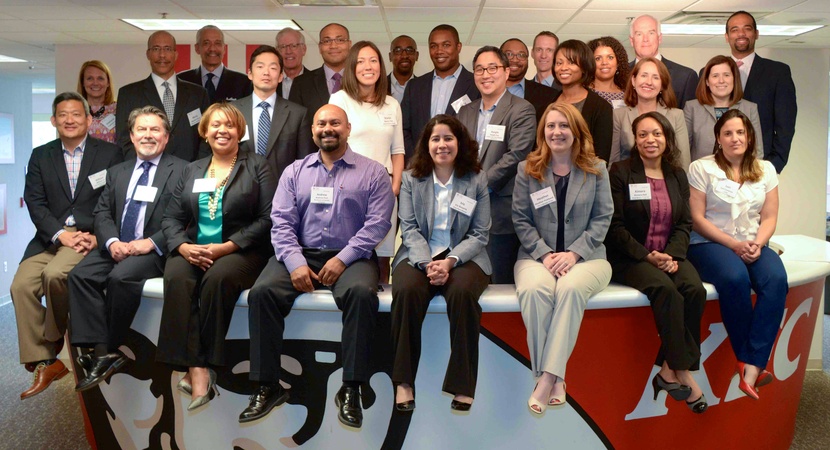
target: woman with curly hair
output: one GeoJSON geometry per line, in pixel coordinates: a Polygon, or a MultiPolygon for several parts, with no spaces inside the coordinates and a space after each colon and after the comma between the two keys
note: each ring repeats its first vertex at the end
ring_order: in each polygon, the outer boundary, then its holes
{"type": "Polygon", "coordinates": [[[611,104],[614,109],[624,106],[624,92],[629,73],[628,56],[624,47],[616,38],[609,36],[605,36],[589,41],[588,46],[593,51],[596,67],[595,78],[589,87],[602,98],[611,104]]]}

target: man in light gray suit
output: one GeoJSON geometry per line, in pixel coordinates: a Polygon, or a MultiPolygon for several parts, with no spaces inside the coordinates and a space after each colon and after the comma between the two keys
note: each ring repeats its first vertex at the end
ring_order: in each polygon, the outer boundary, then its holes
{"type": "Polygon", "coordinates": [[[513,269],[520,244],[514,230],[511,216],[512,194],[517,165],[524,160],[535,144],[536,117],[534,108],[530,103],[507,92],[506,85],[509,74],[509,60],[497,47],[485,46],[478,50],[473,61],[475,83],[482,97],[462,107],[457,115],[459,119],[479,143],[479,159],[487,173],[490,196],[492,225],[488,252],[493,268],[492,282],[498,284],[513,284],[513,269]]]}

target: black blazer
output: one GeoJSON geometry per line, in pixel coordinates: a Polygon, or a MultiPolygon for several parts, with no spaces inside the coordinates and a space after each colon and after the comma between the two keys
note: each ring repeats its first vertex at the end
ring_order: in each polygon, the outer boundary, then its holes
{"type": "MultiPolygon", "coordinates": [[[[672,87],[675,93],[678,103],[678,108],[683,109],[685,105],[686,101],[696,99],[695,93],[699,79],[698,75],[692,69],[674,62],[662,56],[662,62],[666,67],[670,75],[672,87]]],[[[636,60],[629,63],[630,69],[634,69],[636,60]]]]}
{"type": "MultiPolygon", "coordinates": [[[[643,260],[649,253],[644,244],[647,236],[651,217],[650,200],[629,200],[629,185],[633,183],[648,183],[642,161],[637,154],[632,154],[629,159],[617,162],[612,165],[609,174],[612,196],[614,203],[614,212],[609,230],[605,240],[608,260],[615,272],[627,269],[630,265],[643,260]]],[[[689,245],[692,222],[689,204],[690,189],[685,171],[679,168],[673,168],[663,161],[662,169],[672,208],[672,230],[664,252],[670,255],[677,260],[685,260],[689,245]]]]}
{"type": "MultiPolygon", "coordinates": [[[[421,133],[427,122],[432,118],[431,111],[431,105],[432,83],[434,70],[410,80],[407,84],[401,106],[402,110],[403,129],[405,148],[405,160],[408,162],[414,152],[414,148],[421,133]]],[[[473,74],[462,66],[460,73],[450,97],[445,113],[454,117],[457,113],[452,106],[453,102],[465,95],[472,101],[480,98],[480,94],[475,85],[473,74]]]]}
{"type": "Polygon", "coordinates": [[[536,122],[537,124],[542,120],[542,116],[547,106],[551,103],[560,95],[561,91],[560,89],[546,86],[529,79],[525,80],[525,87],[524,98],[533,105],[536,113],[536,122]]]}
{"type": "MultiPolygon", "coordinates": [[[[209,98],[210,105],[221,101],[233,101],[243,97],[251,95],[253,91],[253,86],[247,75],[224,67],[216,89],[216,93],[215,98],[209,98]]],[[[204,87],[202,81],[201,64],[199,67],[176,74],[179,79],[204,87]]]]}
{"type": "MultiPolygon", "coordinates": [[[[265,254],[273,254],[273,248],[270,244],[271,206],[276,187],[276,180],[266,160],[261,156],[245,151],[239,150],[236,163],[222,194],[223,241],[232,241],[243,250],[253,248],[265,254]]],[[[212,157],[207,157],[188,164],[179,180],[162,222],[162,228],[167,241],[167,248],[173,254],[182,243],[195,243],[197,239],[199,207],[198,202],[200,194],[192,192],[195,178],[204,178],[212,157]]]]}
{"type": "MultiPolygon", "coordinates": [[[[284,98],[283,95],[283,82],[278,83],[277,91],[277,95],[284,98]]],[[[310,71],[304,66],[303,65],[303,70],[301,76],[310,71]]],[[[293,89],[294,83],[293,85],[292,83],[292,91],[293,89]]],[[[289,95],[290,97],[290,93],[289,91],[289,95]]]]}
{"type": "Polygon", "coordinates": [[[36,233],[24,252],[23,260],[45,251],[52,243],[51,239],[63,227],[68,216],[73,214],[78,231],[92,232],[94,228],[94,219],[93,212],[104,187],[93,188],[88,177],[110,168],[123,160],[122,154],[118,146],[88,136],[86,142],[74,196],[72,196],[60,139],[55,140],[34,149],[31,154],[25,179],[24,198],[30,217],[36,228],[36,233]]]}
{"type": "MultiPolygon", "coordinates": [[[[588,94],[582,108],[582,115],[587,124],[593,138],[595,150],[595,154],[600,158],[607,162],[610,160],[612,142],[613,138],[613,109],[610,104],[593,91],[588,89],[588,94]]],[[[558,91],[555,96],[554,101],[559,98],[562,92],[558,91]]]]}
{"type": "MultiPolygon", "coordinates": [[[[180,80],[177,83],[177,91],[174,118],[170,119],[171,125],[171,130],[166,148],[167,152],[187,161],[192,161],[201,156],[207,156],[211,150],[200,138],[198,132],[198,123],[191,126],[187,114],[196,109],[204,112],[210,104],[207,93],[202,86],[180,80]]],[[[149,75],[146,79],[123,86],[118,93],[118,105],[116,111],[116,125],[117,143],[123,150],[125,160],[135,156],[135,151],[130,138],[130,131],[128,127],[128,119],[132,110],[148,105],[152,105],[164,111],[163,103],[152,79],[149,75]]]]}
{"type": "Polygon", "coordinates": [[[289,95],[289,100],[306,108],[309,123],[313,122],[313,118],[319,108],[328,103],[330,95],[325,75],[324,67],[306,72],[294,79],[292,85],[289,95]]]}
{"type": "MultiPolygon", "coordinates": [[[[136,162],[134,158],[108,169],[106,186],[101,194],[94,211],[94,229],[101,252],[107,252],[104,244],[111,238],[119,239],[128,187],[136,162]]],[[[161,229],[162,217],[172,197],[174,190],[180,179],[187,162],[170,154],[163,153],[158,163],[152,185],[158,189],[153,202],[147,203],[144,219],[144,238],[150,238],[162,252],[166,252],[166,240],[161,229]]]]}

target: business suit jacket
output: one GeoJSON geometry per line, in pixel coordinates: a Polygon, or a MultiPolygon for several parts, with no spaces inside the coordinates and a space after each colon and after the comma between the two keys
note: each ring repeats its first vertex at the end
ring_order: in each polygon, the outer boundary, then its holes
{"type": "Polygon", "coordinates": [[[313,122],[313,118],[319,108],[328,103],[330,94],[325,75],[324,67],[321,67],[311,71],[306,72],[294,79],[289,96],[289,100],[306,108],[309,123],[313,122]]]}
{"type": "Polygon", "coordinates": [[[64,160],[61,141],[57,139],[34,149],[30,158],[25,179],[24,198],[30,217],[36,228],[36,234],[24,251],[23,260],[45,251],[52,243],[51,238],[63,228],[66,220],[71,213],[74,217],[78,231],[90,232],[94,230],[94,219],[93,212],[103,189],[103,185],[94,190],[88,177],[110,168],[123,160],[121,151],[116,145],[87,136],[86,143],[75,191],[73,198],[64,160]]]}
{"type": "MultiPolygon", "coordinates": [[[[273,173],[278,180],[285,168],[294,161],[303,158],[317,149],[312,146],[311,124],[308,118],[306,108],[286,100],[277,95],[272,115],[265,158],[267,159],[273,173]]],[[[234,106],[240,109],[248,126],[249,135],[245,136],[245,141],[240,144],[240,150],[248,151],[252,153],[256,153],[256,144],[253,133],[253,96],[247,96],[234,102],[234,106]]],[[[256,102],[260,103],[257,97],[256,102]]]]}
{"type": "MultiPolygon", "coordinates": [[[[187,161],[193,161],[199,156],[207,156],[209,149],[205,143],[201,148],[202,142],[198,133],[198,124],[190,125],[187,114],[197,109],[203,112],[210,106],[207,92],[199,85],[180,80],[177,83],[177,92],[173,119],[169,118],[171,126],[171,130],[165,151],[187,161]]],[[[131,159],[127,156],[134,156],[135,150],[130,139],[130,131],[128,127],[128,119],[132,110],[148,105],[152,105],[164,111],[163,103],[152,79],[149,75],[146,79],[123,86],[118,93],[118,106],[116,110],[116,126],[117,142],[124,152],[125,159],[131,159]]]]}
{"type": "MultiPolygon", "coordinates": [[[[608,162],[610,161],[612,145],[612,137],[613,109],[610,104],[593,91],[588,88],[588,94],[582,108],[582,115],[587,124],[593,138],[595,154],[600,158],[608,162]]],[[[558,91],[553,101],[559,98],[562,92],[558,91]]]]}
{"type": "Polygon", "coordinates": [[[756,54],[744,89],[744,98],[757,104],[764,147],[764,159],[771,161],[780,174],[787,162],[795,129],[797,110],[796,93],[789,66],[783,63],[764,58],[756,54]]]}
{"type": "MultiPolygon", "coordinates": [[[[613,110],[613,139],[610,162],[614,163],[627,158],[635,144],[635,139],[632,129],[633,121],[641,115],[636,107],[625,106],[613,110]]],[[[688,168],[691,162],[689,146],[690,141],[686,126],[686,121],[682,110],[675,108],[668,108],[658,103],[657,112],[666,117],[674,130],[676,143],[680,152],[680,165],[684,170],[688,168]]]]}
{"type": "MultiPolygon", "coordinates": [[[[492,268],[485,248],[489,239],[490,217],[490,208],[486,174],[483,170],[477,174],[469,173],[463,177],[454,177],[450,202],[459,193],[477,201],[471,217],[450,208],[450,249],[449,256],[459,257],[458,265],[472,260],[487,275],[492,274],[492,268]]],[[[414,267],[421,263],[429,263],[432,259],[429,244],[432,235],[435,215],[434,206],[434,182],[432,174],[421,178],[412,177],[411,171],[405,171],[402,178],[401,192],[399,198],[399,216],[401,220],[402,245],[398,249],[392,264],[392,270],[404,259],[409,258],[409,263],[414,267]]]]}
{"type": "MultiPolygon", "coordinates": [[[[678,108],[683,109],[687,101],[695,99],[696,97],[695,93],[699,79],[698,74],[689,68],[669,60],[661,55],[663,64],[665,65],[671,78],[671,84],[676,96],[678,103],[678,108]]],[[[635,67],[636,60],[629,63],[631,70],[635,67]]]]}
{"type": "MultiPolygon", "coordinates": [[[[407,84],[401,106],[405,149],[405,160],[408,162],[412,155],[417,141],[427,122],[432,118],[431,108],[432,85],[434,70],[410,80],[407,84]]],[[[456,112],[451,104],[465,95],[472,101],[479,99],[480,94],[475,85],[473,74],[462,66],[460,73],[450,97],[445,113],[452,116],[456,116],[456,112]]]]}
{"type": "MultiPolygon", "coordinates": [[[[270,255],[274,250],[269,244],[271,205],[276,188],[276,180],[266,160],[262,157],[253,153],[240,150],[235,164],[222,194],[222,242],[232,241],[243,250],[251,248],[270,255]]],[[[187,165],[177,185],[172,199],[162,221],[162,228],[167,241],[167,248],[172,253],[183,243],[196,243],[197,239],[199,209],[198,200],[200,194],[192,192],[195,178],[204,178],[212,157],[207,157],[196,161],[187,165]]]]}
{"type": "Polygon", "coordinates": [[[553,102],[560,95],[561,91],[560,89],[546,86],[529,79],[525,80],[525,86],[524,99],[531,103],[533,105],[536,112],[536,119],[537,125],[542,119],[542,115],[549,104],[553,102]]]}
{"type": "MultiPolygon", "coordinates": [[[[283,95],[283,82],[280,82],[277,87],[277,95],[284,98],[283,95]]],[[[303,69],[300,75],[296,76],[298,77],[304,74],[309,72],[309,70],[304,66],[303,65],[303,69]]],[[[292,91],[294,86],[292,82],[292,91]]],[[[289,98],[290,96],[290,91],[289,93],[289,98]]]]}
{"type": "MultiPolygon", "coordinates": [[[[210,104],[225,101],[233,101],[252,94],[253,90],[253,86],[251,81],[247,75],[224,67],[216,89],[215,98],[209,98],[210,104]]],[[[202,83],[201,65],[193,69],[176,74],[179,79],[204,87],[202,83]]]]}
{"type": "MultiPolygon", "coordinates": [[[[479,160],[487,174],[488,186],[492,192],[490,199],[490,208],[492,220],[491,234],[497,235],[514,233],[511,217],[511,207],[516,168],[534,148],[536,135],[535,111],[532,104],[505,91],[490,119],[490,125],[503,125],[505,129],[503,141],[486,140],[479,148],[479,160]]],[[[476,136],[481,99],[477,99],[462,107],[457,118],[468,130],[472,136],[476,136]]]]}
{"type": "MultiPolygon", "coordinates": [[[[608,174],[604,161],[598,161],[595,168],[601,171],[599,175],[588,174],[576,167],[572,167],[565,202],[566,227],[564,231],[565,249],[577,253],[583,260],[606,259],[606,251],[603,243],[613,215],[613,200],[611,194],[608,174]]],[[[539,261],[548,253],[555,250],[558,225],[557,203],[553,202],[538,209],[534,207],[530,195],[543,189],[549,188],[555,191],[555,185],[552,172],[546,169],[544,181],[540,181],[526,174],[525,169],[527,162],[523,161],[519,165],[513,197],[512,215],[515,228],[521,244],[518,259],[531,259],[539,261]]]]}
{"type": "MultiPolygon", "coordinates": [[[[690,144],[690,155],[691,161],[713,154],[714,146],[716,142],[714,134],[714,127],[717,122],[714,105],[701,105],[697,99],[686,102],[684,113],[690,144]]],[[[756,140],[756,157],[763,160],[764,150],[762,135],[762,128],[760,123],[757,105],[742,98],[728,109],[737,109],[745,114],[750,120],[754,128],[756,140]]]]}

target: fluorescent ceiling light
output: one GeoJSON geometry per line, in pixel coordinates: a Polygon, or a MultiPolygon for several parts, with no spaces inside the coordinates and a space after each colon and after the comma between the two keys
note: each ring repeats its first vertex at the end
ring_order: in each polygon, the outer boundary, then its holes
{"type": "Polygon", "coordinates": [[[16,58],[4,55],[0,55],[0,62],[28,62],[25,60],[16,58]]]}
{"type": "Polygon", "coordinates": [[[236,30],[239,31],[267,31],[280,30],[286,28],[292,28],[298,30],[303,29],[292,20],[236,20],[228,19],[206,20],[148,19],[120,19],[123,21],[144,31],[156,31],[160,30],[171,31],[196,31],[207,25],[214,25],[224,31],[236,30]]]}
{"type": "MultiPolygon", "coordinates": [[[[725,32],[725,24],[674,24],[662,23],[661,30],[664,35],[723,35],[725,32]]],[[[797,36],[823,27],[826,25],[808,25],[804,26],[784,25],[758,25],[757,27],[761,36],[797,36]]]]}

